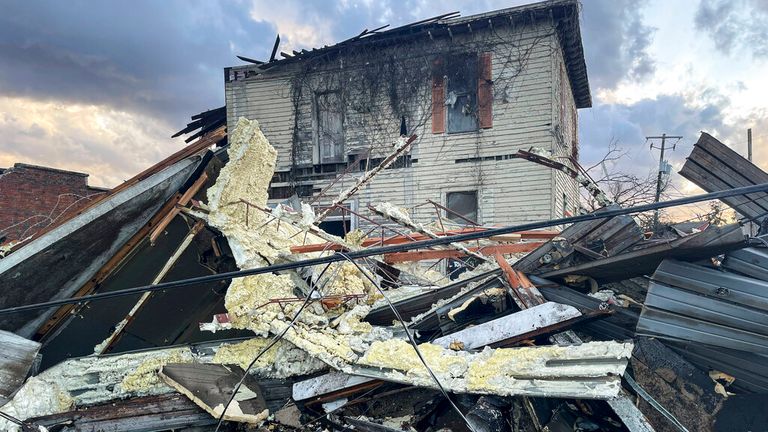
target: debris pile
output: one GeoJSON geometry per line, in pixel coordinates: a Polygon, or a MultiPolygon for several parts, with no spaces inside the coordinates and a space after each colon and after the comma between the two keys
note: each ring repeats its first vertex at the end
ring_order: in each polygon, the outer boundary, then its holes
{"type": "MultiPolygon", "coordinates": [[[[179,205],[170,207],[211,232],[217,271],[204,282],[225,281],[224,311],[209,307],[193,327],[212,338],[180,346],[69,358],[43,370],[34,364],[41,345],[11,333],[0,333],[11,357],[0,357],[0,429],[16,431],[36,427],[52,430],[128,430],[140,423],[145,431],[194,427],[222,430],[344,430],[387,431],[418,430],[520,431],[557,430],[728,430],[738,409],[752,410],[766,399],[768,373],[764,367],[768,350],[768,244],[762,236],[745,237],[740,224],[671,229],[647,239],[629,212],[611,204],[590,216],[541,223],[539,228],[566,226],[561,232],[511,228],[502,234],[497,227],[432,225],[413,222],[407,211],[385,202],[369,207],[373,229],[349,232],[344,238],[324,232],[312,207],[295,199],[276,204],[269,202],[267,190],[274,173],[276,154],[255,121],[240,119],[226,146],[201,163],[196,175],[211,180],[179,205]],[[434,265],[450,259],[463,273],[446,276],[434,265]],[[236,268],[221,265],[229,255],[236,268]],[[388,228],[394,235],[373,236],[388,228]],[[239,338],[218,337],[237,331],[239,338]]],[[[163,284],[160,279],[143,291],[179,293],[178,286],[202,283],[200,279],[163,284]]],[[[705,134],[687,164],[697,164],[699,147],[718,152],[723,145],[705,134]]],[[[338,205],[374,178],[369,172],[333,202],[338,205]]],[[[96,351],[108,352],[131,320],[131,315],[96,351]]],[[[704,188],[711,192],[761,184],[745,175],[740,183],[704,188]]],[[[728,203],[755,209],[767,195],[758,191],[747,204],[733,197],[728,203]]],[[[405,150],[412,139],[400,139],[392,154],[405,150]]],[[[88,299],[98,305],[99,293],[88,299]]]]}

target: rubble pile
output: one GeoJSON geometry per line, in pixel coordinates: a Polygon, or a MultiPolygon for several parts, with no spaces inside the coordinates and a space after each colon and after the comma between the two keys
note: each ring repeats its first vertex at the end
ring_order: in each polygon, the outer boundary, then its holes
{"type": "Polygon", "coordinates": [[[32,376],[0,408],[7,416],[0,423],[2,430],[24,430],[32,425],[59,430],[96,430],[102,405],[127,404],[120,419],[169,418],[161,407],[190,414],[184,425],[221,430],[359,430],[370,431],[437,430],[504,431],[573,430],[727,430],[737,406],[750,411],[768,389],[768,374],[764,366],[768,348],[768,244],[761,237],[747,238],[739,225],[667,228],[662,236],[646,237],[632,217],[624,215],[569,224],[558,233],[539,231],[461,241],[461,233],[480,233],[492,227],[464,227],[458,236],[441,227],[413,222],[406,209],[379,202],[370,211],[407,234],[372,240],[362,229],[340,237],[323,231],[310,205],[290,201],[270,206],[267,190],[274,173],[276,153],[255,122],[241,118],[228,140],[227,159],[202,201],[186,213],[223,237],[239,272],[259,271],[231,276],[223,303],[226,310],[199,324],[203,334],[239,330],[246,336],[236,340],[215,340],[179,347],[72,358],[32,376]],[[448,251],[466,271],[450,278],[430,267],[448,251]],[[424,254],[406,263],[392,257],[412,250],[424,254]],[[442,240],[439,246],[424,249],[419,240],[442,240]],[[350,253],[374,251],[360,259],[350,253]]]}

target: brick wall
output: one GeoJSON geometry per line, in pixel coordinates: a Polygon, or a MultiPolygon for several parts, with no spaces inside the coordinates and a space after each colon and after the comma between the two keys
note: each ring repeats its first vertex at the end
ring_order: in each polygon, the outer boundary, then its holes
{"type": "Polygon", "coordinates": [[[64,212],[70,213],[81,209],[100,194],[106,192],[102,189],[89,187],[87,183],[88,174],[18,163],[12,168],[0,169],[0,243],[26,238],[60,218],[64,212]]]}

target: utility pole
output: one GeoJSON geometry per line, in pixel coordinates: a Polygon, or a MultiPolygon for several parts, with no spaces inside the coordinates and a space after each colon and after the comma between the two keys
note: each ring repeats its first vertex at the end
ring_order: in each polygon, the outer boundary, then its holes
{"type": "Polygon", "coordinates": [[[752,129],[748,127],[747,131],[747,135],[748,153],[748,159],[751,163],[752,161],[752,129]]]}
{"type": "MultiPolygon", "coordinates": [[[[651,140],[650,149],[660,149],[659,167],[657,180],[656,191],[654,202],[659,202],[662,188],[662,183],[663,175],[666,171],[666,165],[667,163],[664,159],[665,150],[667,149],[666,144],[668,139],[677,139],[672,145],[672,150],[674,150],[677,142],[683,137],[681,136],[671,136],[664,133],[660,136],[646,136],[646,142],[651,140]],[[659,147],[655,147],[653,141],[659,139],[661,140],[659,147]]],[[[657,209],[654,213],[653,228],[654,232],[658,232],[659,216],[659,212],[657,209]]]]}

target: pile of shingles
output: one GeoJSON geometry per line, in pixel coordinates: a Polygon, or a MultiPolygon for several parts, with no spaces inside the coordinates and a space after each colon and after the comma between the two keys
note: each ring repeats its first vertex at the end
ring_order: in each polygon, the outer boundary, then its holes
{"type": "MultiPolygon", "coordinates": [[[[630,215],[572,224],[515,262],[506,260],[500,251],[483,256],[487,266],[450,283],[371,310],[364,319],[373,325],[390,326],[403,318],[418,344],[429,343],[448,349],[478,353],[494,348],[542,347],[518,362],[545,360],[539,369],[515,377],[509,392],[464,392],[454,383],[443,382],[450,395],[430,382],[362,368],[351,373],[335,371],[283,381],[268,380],[246,374],[237,366],[204,364],[163,366],[163,379],[179,393],[133,399],[30,420],[39,425],[65,424],[73,430],[96,430],[108,423],[148,424],[144,430],[213,426],[235,388],[242,388],[237,399],[241,413],[225,417],[224,430],[329,430],[395,431],[412,430],[538,431],[765,430],[768,422],[764,408],[768,391],[768,244],[758,236],[749,240],[740,224],[717,226],[699,223],[666,227],[664,234],[647,238],[630,215]],[[591,358],[547,353],[546,347],[574,346],[597,341],[634,344],[631,356],[614,358],[604,355],[591,358]],[[116,412],[133,413],[116,419],[116,412]],[[260,414],[270,412],[265,424],[260,414]]],[[[768,175],[704,133],[681,173],[709,192],[766,182],[768,175]]],[[[760,222],[768,210],[768,197],[754,196],[727,202],[750,220],[760,222]]],[[[409,255],[383,257],[388,262],[436,258],[433,253],[411,251],[409,255]]],[[[446,257],[453,258],[483,251],[454,249],[446,257]]],[[[423,238],[425,232],[414,232],[401,242],[423,238]]],[[[201,353],[211,347],[201,345],[194,348],[201,353]]],[[[334,245],[315,245],[324,250],[334,245]]]]}

